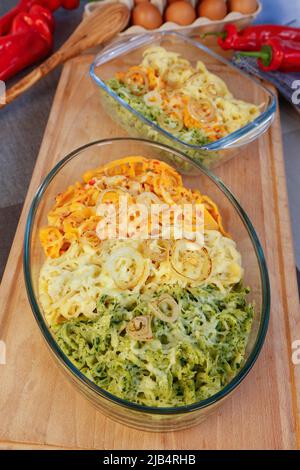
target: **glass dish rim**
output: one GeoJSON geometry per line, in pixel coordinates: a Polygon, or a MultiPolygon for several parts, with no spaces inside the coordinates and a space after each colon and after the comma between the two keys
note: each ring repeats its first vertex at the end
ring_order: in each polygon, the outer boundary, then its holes
{"type": "Polygon", "coordinates": [[[255,129],[272,120],[276,110],[276,97],[274,93],[261,83],[254,77],[250,76],[236,66],[207,47],[180,33],[176,32],[161,31],[163,32],[150,33],[134,36],[125,43],[119,43],[113,44],[96,56],[90,67],[90,75],[97,85],[99,86],[124,108],[161,134],[191,150],[214,151],[225,149],[238,142],[241,138],[245,138],[255,129]],[[201,146],[190,144],[174,136],[169,132],[152,121],[133,108],[125,101],[116,94],[96,73],[95,68],[100,65],[105,63],[124,52],[128,52],[131,50],[153,41],[156,37],[173,36],[198,48],[247,78],[253,82],[270,96],[270,102],[268,108],[262,113],[257,118],[241,128],[216,141],[201,146]]]}
{"type": "Polygon", "coordinates": [[[34,317],[49,347],[59,361],[60,365],[65,366],[72,375],[97,395],[124,408],[149,414],[162,415],[177,415],[191,412],[206,408],[220,401],[232,392],[244,379],[248,374],[256,361],[264,343],[268,327],[270,314],[270,286],[267,265],[261,244],[254,228],[249,218],[235,197],[223,182],[211,172],[195,162],[191,162],[214,183],[235,208],[250,237],[258,261],[262,286],[262,298],[261,318],[256,340],[247,360],[236,376],[220,391],[208,398],[191,404],[177,407],[157,407],[141,405],[120,398],[101,388],[89,379],[73,365],[69,358],[64,354],[50,332],[35,296],[31,274],[31,262],[30,251],[32,228],[36,212],[43,195],[51,182],[63,167],[74,158],[88,148],[99,145],[117,142],[127,141],[143,143],[172,153],[183,160],[187,160],[186,156],[181,152],[169,146],[144,139],[126,137],[109,138],[92,141],[70,152],[51,169],[35,193],[27,216],[23,248],[23,269],[27,294],[34,317]]]}

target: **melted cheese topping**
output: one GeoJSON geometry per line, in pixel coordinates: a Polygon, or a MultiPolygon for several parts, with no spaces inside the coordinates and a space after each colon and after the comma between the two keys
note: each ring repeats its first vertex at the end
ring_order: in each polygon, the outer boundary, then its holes
{"type": "Polygon", "coordinates": [[[241,280],[243,273],[241,265],[241,258],[236,248],[235,242],[216,231],[207,231],[205,235],[205,244],[212,261],[212,269],[210,275],[200,283],[194,282],[183,278],[171,269],[170,261],[155,262],[145,255],[142,242],[130,240],[123,241],[119,240],[105,242],[100,248],[94,248],[90,245],[77,242],[72,243],[70,247],[64,254],[57,258],[47,258],[41,270],[39,281],[40,300],[49,324],[54,324],[64,319],[76,318],[83,314],[86,318],[95,318],[97,314],[96,308],[97,300],[105,293],[120,299],[125,290],[134,293],[154,293],[164,284],[171,286],[177,285],[183,288],[191,286],[215,284],[219,289],[224,291],[241,280]],[[131,250],[139,256],[139,267],[142,272],[136,283],[129,289],[124,289],[119,285],[120,280],[129,280],[135,276],[128,263],[130,257],[124,256],[122,261],[122,251],[124,255],[127,251],[130,255],[131,250]],[[119,257],[119,265],[115,267],[110,258],[115,255],[119,257]]]}
{"type": "Polygon", "coordinates": [[[113,80],[108,82],[115,92],[136,109],[147,117],[150,118],[163,128],[188,142],[194,143],[195,136],[193,130],[200,132],[197,138],[205,136],[210,141],[215,141],[241,128],[255,119],[260,113],[259,107],[251,103],[236,99],[229,90],[225,82],[218,76],[208,71],[204,63],[199,60],[194,68],[191,63],[177,53],[168,51],[162,47],[150,47],[144,51],[142,63],[132,67],[126,72],[118,72],[113,80]]]}
{"type": "Polygon", "coordinates": [[[243,274],[241,259],[234,242],[225,232],[218,208],[209,198],[196,191],[184,187],[180,176],[171,166],[156,160],[148,160],[142,157],[129,157],[88,172],[83,177],[83,182],[75,184],[56,197],[56,201],[48,216],[49,225],[41,229],[40,238],[47,258],[40,272],[39,287],[40,299],[49,324],[55,324],[62,320],[76,318],[82,315],[86,318],[93,318],[97,315],[96,304],[99,297],[105,293],[117,296],[127,291],[137,293],[154,293],[163,284],[183,287],[213,284],[223,290],[239,282],[243,274]],[[193,205],[200,203],[204,206],[204,247],[197,242],[197,226],[190,225],[189,240],[181,247],[171,235],[171,240],[151,239],[145,240],[128,238],[124,239],[98,239],[97,228],[101,218],[98,211],[99,203],[110,203],[118,206],[120,196],[125,196],[129,205],[142,202],[149,207],[160,202],[167,206],[187,202],[193,205]]]}

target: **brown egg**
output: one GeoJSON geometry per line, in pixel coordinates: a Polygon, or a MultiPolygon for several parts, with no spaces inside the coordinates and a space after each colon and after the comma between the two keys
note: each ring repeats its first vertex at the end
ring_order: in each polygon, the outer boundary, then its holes
{"type": "Polygon", "coordinates": [[[162,16],[159,11],[157,7],[150,3],[144,3],[146,2],[138,4],[133,10],[132,13],[132,24],[142,26],[145,28],[150,30],[158,28],[162,25],[162,16]]]}
{"type": "Polygon", "coordinates": [[[208,18],[212,20],[220,20],[224,18],[227,14],[227,8],[225,0],[202,0],[200,4],[198,6],[198,16],[200,17],[204,17],[208,18]]]}
{"type": "Polygon", "coordinates": [[[195,11],[191,4],[185,1],[181,0],[173,3],[168,6],[165,12],[165,20],[168,21],[173,22],[179,25],[183,26],[190,25],[196,18],[195,11]]]}
{"type": "MultiPolygon", "coordinates": [[[[167,0],[167,4],[169,5],[173,3],[180,1],[178,0],[167,0]]],[[[184,1],[188,3],[190,3],[189,0],[181,0],[184,1]]]]}
{"type": "Polygon", "coordinates": [[[134,4],[137,5],[141,3],[149,3],[149,0],[134,0],[134,4]]]}
{"type": "Polygon", "coordinates": [[[245,14],[249,14],[253,13],[257,10],[258,6],[258,4],[256,0],[229,0],[228,4],[229,10],[230,11],[241,12],[239,13],[245,14]]]}

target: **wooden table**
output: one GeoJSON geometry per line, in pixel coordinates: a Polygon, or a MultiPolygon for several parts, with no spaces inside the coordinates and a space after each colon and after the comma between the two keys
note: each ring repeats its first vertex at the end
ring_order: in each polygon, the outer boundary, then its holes
{"type": "Polygon", "coordinates": [[[238,198],[252,220],[264,247],[269,269],[272,293],[271,321],[265,345],[256,364],[241,386],[218,411],[199,426],[190,430],[166,433],[142,433],[115,423],[96,411],[67,381],[58,370],[43,341],[28,304],[22,272],[22,246],[25,221],[34,192],[50,168],[67,153],[80,145],[99,138],[125,134],[103,114],[96,91],[87,73],[91,57],[84,56],[69,63],[65,66],[57,92],[40,152],[1,286],[0,305],[0,338],[7,343],[7,364],[0,367],[0,448],[33,448],[164,449],[289,449],[300,448],[299,408],[300,367],[292,364],[292,342],[300,338],[299,325],[300,316],[286,191],[279,119],[278,115],[270,131],[247,149],[241,158],[236,158],[219,168],[217,172],[238,198]]]}

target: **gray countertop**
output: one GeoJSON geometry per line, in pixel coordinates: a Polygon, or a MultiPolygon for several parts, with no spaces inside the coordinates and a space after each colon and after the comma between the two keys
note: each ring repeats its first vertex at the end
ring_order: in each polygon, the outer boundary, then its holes
{"type": "MultiPolygon", "coordinates": [[[[39,150],[60,74],[60,70],[56,70],[9,106],[0,111],[0,163],[1,167],[0,178],[0,230],[1,238],[0,261],[0,279],[2,275],[31,177],[33,169],[39,150]]],[[[285,100],[280,100],[280,106],[288,190],[297,265],[300,267],[300,199],[299,195],[300,177],[300,115],[285,100]]],[[[75,11],[58,10],[55,14],[57,27],[55,37],[55,49],[63,43],[81,19],[83,6],[75,11]]],[[[0,9],[0,16],[17,2],[9,0],[1,0],[0,9]]]]}
{"type": "MultiPolygon", "coordinates": [[[[0,208],[0,231],[1,237],[0,260],[0,279],[1,279],[22,208],[41,143],[61,71],[58,69],[38,83],[30,90],[9,106],[0,111],[0,208]]],[[[55,40],[55,50],[61,45],[75,28],[82,17],[83,7],[70,11],[62,9],[55,12],[56,27],[55,40]]],[[[10,0],[0,0],[0,16],[18,2],[10,0]]],[[[14,81],[13,79],[8,85],[14,81]]]]}

